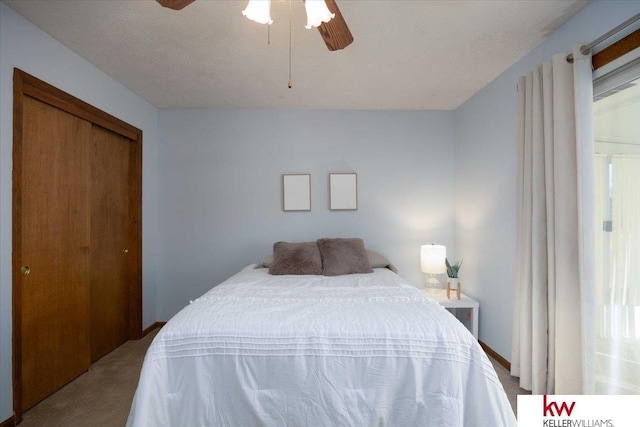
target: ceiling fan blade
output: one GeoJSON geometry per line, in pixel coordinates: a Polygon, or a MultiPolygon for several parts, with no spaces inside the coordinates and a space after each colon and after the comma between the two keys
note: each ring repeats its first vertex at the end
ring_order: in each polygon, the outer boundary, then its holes
{"type": "Polygon", "coordinates": [[[331,12],[336,16],[327,23],[323,23],[317,27],[328,49],[332,51],[343,49],[353,42],[353,37],[335,1],[336,0],[326,0],[327,7],[331,12]]]}
{"type": "Polygon", "coordinates": [[[192,2],[196,0],[156,0],[158,3],[164,7],[169,8],[175,10],[180,10],[192,3],[192,2]]]}

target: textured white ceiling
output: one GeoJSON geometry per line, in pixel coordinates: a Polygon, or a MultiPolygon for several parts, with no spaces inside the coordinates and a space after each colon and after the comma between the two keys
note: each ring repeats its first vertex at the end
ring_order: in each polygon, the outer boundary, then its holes
{"type": "Polygon", "coordinates": [[[288,0],[272,0],[271,44],[267,45],[267,27],[248,20],[242,15],[247,0],[198,0],[181,11],[166,10],[153,0],[5,0],[6,4],[77,53],[154,105],[163,108],[271,108],[452,110],[456,108],[538,44],[549,34],[590,2],[581,0],[531,1],[406,1],[336,0],[356,41],[343,51],[329,52],[316,29],[306,30],[304,7],[301,0],[293,0],[293,88],[288,90],[288,0]]]}

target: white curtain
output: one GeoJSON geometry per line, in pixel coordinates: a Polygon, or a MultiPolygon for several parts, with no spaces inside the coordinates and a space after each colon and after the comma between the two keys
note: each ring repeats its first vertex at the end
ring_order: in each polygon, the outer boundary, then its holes
{"type": "Polygon", "coordinates": [[[554,56],[551,62],[540,65],[519,80],[517,245],[515,298],[511,366],[512,375],[520,377],[520,386],[537,394],[586,394],[594,392],[594,363],[595,345],[593,312],[595,305],[594,264],[595,233],[594,166],[592,126],[592,90],[591,56],[581,54],[577,45],[573,49],[574,63],[567,62],[567,53],[554,56]]]}
{"type": "Polygon", "coordinates": [[[597,306],[596,363],[597,370],[596,393],[601,394],[640,394],[640,299],[640,203],[640,157],[636,155],[620,154],[608,155],[600,154],[595,156],[596,164],[597,226],[596,254],[599,254],[596,265],[597,291],[597,306]]]}
{"type": "MultiPolygon", "coordinates": [[[[612,258],[615,262],[611,266],[611,279],[608,296],[609,304],[633,307],[640,306],[640,265],[638,256],[640,255],[640,157],[629,155],[613,155],[611,159],[611,178],[613,190],[611,200],[612,222],[615,226],[612,230],[612,258]]],[[[640,331],[632,329],[637,325],[631,324],[618,328],[618,333],[629,337],[640,338],[640,331]]]]}

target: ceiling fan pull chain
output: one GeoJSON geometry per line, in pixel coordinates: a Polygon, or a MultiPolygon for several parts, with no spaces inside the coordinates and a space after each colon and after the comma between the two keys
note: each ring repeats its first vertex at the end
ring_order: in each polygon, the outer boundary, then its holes
{"type": "Polygon", "coordinates": [[[270,45],[270,25],[267,25],[268,33],[268,45],[270,45]]]}
{"type": "Polygon", "coordinates": [[[292,57],[292,8],[292,0],[289,0],[289,34],[289,75],[288,88],[292,88],[291,70],[292,66],[291,65],[292,61],[291,57],[292,57]]]}

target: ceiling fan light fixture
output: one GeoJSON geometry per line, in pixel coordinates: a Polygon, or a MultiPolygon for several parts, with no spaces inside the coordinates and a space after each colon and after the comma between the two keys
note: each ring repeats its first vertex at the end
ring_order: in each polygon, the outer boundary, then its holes
{"type": "Polygon", "coordinates": [[[335,17],[335,14],[330,12],[325,1],[326,0],[305,0],[305,6],[307,17],[307,24],[304,28],[310,29],[313,27],[317,27],[324,23],[328,22],[335,17]]]}
{"type": "Polygon", "coordinates": [[[258,23],[271,25],[273,22],[270,15],[270,10],[271,0],[250,0],[247,6],[242,12],[242,14],[249,19],[258,23]]]}

